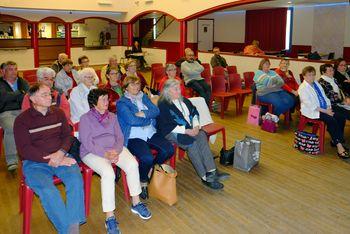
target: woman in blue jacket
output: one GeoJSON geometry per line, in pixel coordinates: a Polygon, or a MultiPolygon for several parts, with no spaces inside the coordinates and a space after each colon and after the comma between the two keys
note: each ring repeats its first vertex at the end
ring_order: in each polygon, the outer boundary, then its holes
{"type": "Polygon", "coordinates": [[[123,87],[125,91],[124,95],[117,101],[117,115],[124,137],[124,144],[132,154],[136,156],[139,161],[139,168],[141,185],[142,189],[141,198],[146,199],[148,198],[148,193],[147,186],[149,179],[148,175],[152,167],[156,164],[161,164],[168,160],[174,153],[173,145],[156,131],[156,118],[159,114],[159,109],[151,101],[140,89],[140,85],[141,83],[138,77],[129,76],[125,78],[123,82],[123,87]],[[156,158],[152,154],[151,149],[154,149],[158,152],[156,158]]]}

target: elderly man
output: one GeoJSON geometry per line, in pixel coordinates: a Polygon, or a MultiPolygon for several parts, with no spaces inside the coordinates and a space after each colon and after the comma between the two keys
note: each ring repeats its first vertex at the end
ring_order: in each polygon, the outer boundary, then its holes
{"type": "Polygon", "coordinates": [[[85,221],[84,197],[82,176],[76,161],[67,154],[71,146],[73,139],[71,135],[71,131],[64,113],[59,108],[51,107],[52,99],[50,87],[43,84],[35,84],[28,91],[29,96],[32,103],[32,107],[20,114],[16,119],[14,125],[14,132],[15,140],[20,156],[23,161],[23,173],[27,184],[39,197],[45,211],[50,220],[56,228],[58,233],[67,233],[71,234],[79,233],[79,225],[85,221]],[[59,191],[53,183],[53,175],[61,179],[65,186],[66,194],[65,203],[62,198],[59,191]]]}
{"type": "Polygon", "coordinates": [[[29,87],[28,83],[23,79],[17,76],[17,63],[10,61],[5,63],[3,70],[3,76],[0,80],[0,125],[4,130],[5,156],[6,156],[7,168],[9,171],[13,171],[17,169],[17,165],[18,163],[16,146],[14,141],[13,130],[13,126],[15,119],[21,112],[21,107],[24,95],[28,91],[29,87]]]}
{"type": "Polygon", "coordinates": [[[68,55],[64,53],[60,53],[58,56],[58,60],[57,60],[53,63],[51,67],[56,73],[57,74],[63,67],[62,62],[67,59],[68,59],[68,55]]]}
{"type": "Polygon", "coordinates": [[[194,52],[191,50],[187,50],[185,55],[186,59],[181,65],[181,71],[184,77],[184,79],[185,85],[191,88],[195,91],[202,97],[206,100],[208,107],[210,106],[211,90],[210,86],[205,82],[204,78],[201,77],[201,73],[204,69],[204,67],[196,61],[195,62],[194,52]]]}
{"type": "Polygon", "coordinates": [[[214,55],[211,59],[210,63],[212,67],[213,68],[219,66],[224,67],[226,70],[226,68],[228,65],[225,58],[220,55],[220,49],[218,47],[214,47],[213,50],[214,55]]]}
{"type": "MultiPolygon", "coordinates": [[[[36,74],[37,76],[38,83],[43,84],[44,84],[49,87],[50,87],[52,96],[52,104],[50,105],[58,107],[63,110],[67,118],[70,122],[70,106],[68,101],[65,95],[60,93],[56,90],[55,90],[53,86],[55,77],[55,73],[53,69],[46,67],[42,67],[38,69],[36,74]]],[[[31,106],[30,99],[28,94],[27,93],[24,97],[22,104],[22,112],[30,108],[31,106]]]]}

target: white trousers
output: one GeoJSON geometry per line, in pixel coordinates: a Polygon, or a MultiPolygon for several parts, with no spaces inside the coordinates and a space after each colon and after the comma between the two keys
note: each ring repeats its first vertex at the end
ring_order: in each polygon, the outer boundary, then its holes
{"type": "MultiPolygon", "coordinates": [[[[103,212],[110,212],[115,210],[115,173],[112,166],[110,161],[103,157],[90,153],[82,158],[82,161],[101,177],[101,188],[102,204],[103,212]]],[[[139,174],[138,163],[132,154],[129,152],[127,148],[123,147],[123,149],[119,156],[119,159],[116,165],[123,170],[126,174],[129,191],[131,196],[136,196],[140,194],[141,190],[139,174]]]]}

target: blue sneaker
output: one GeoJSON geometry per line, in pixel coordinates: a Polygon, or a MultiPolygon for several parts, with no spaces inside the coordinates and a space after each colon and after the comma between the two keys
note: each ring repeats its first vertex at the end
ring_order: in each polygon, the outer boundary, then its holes
{"type": "Polygon", "coordinates": [[[105,226],[107,230],[107,234],[121,234],[120,229],[119,231],[118,223],[115,217],[113,216],[109,217],[105,222],[105,226]]]}
{"type": "Polygon", "coordinates": [[[147,220],[151,218],[152,216],[151,212],[148,209],[144,203],[140,202],[136,205],[131,207],[131,211],[135,214],[139,215],[139,217],[145,220],[147,220]]]}

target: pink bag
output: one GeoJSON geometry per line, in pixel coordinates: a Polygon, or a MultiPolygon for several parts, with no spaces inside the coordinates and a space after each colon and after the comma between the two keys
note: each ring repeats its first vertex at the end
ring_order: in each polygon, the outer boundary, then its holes
{"type": "Polygon", "coordinates": [[[263,120],[261,127],[261,129],[268,132],[275,133],[277,130],[277,125],[274,121],[270,120],[265,120],[267,119],[263,120]]]}
{"type": "Polygon", "coordinates": [[[250,124],[258,126],[259,125],[260,111],[260,106],[255,105],[251,105],[249,108],[247,119],[247,123],[250,124]]]}

